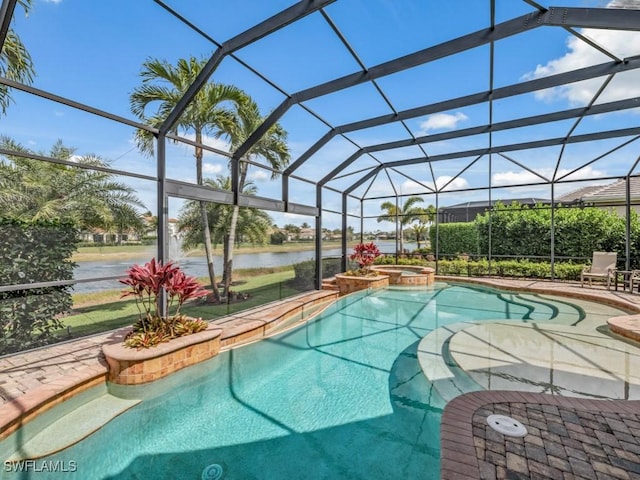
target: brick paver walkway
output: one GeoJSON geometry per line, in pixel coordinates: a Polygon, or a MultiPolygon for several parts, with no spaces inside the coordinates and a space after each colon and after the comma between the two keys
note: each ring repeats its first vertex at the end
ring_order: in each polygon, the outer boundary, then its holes
{"type": "MultiPolygon", "coordinates": [[[[8,356],[0,358],[0,438],[7,435],[20,425],[22,421],[27,421],[58,402],[79,391],[106,380],[108,369],[107,363],[102,353],[101,345],[118,337],[118,330],[8,356]]],[[[249,310],[214,321],[223,327],[223,336],[230,346],[235,344],[234,336],[245,340],[254,340],[255,336],[245,339],[246,328],[255,328],[256,319],[247,327],[246,316],[256,316],[256,311],[260,311],[259,320],[263,327],[270,322],[276,322],[289,312],[306,305],[312,307],[318,303],[322,303],[335,296],[335,292],[318,291],[303,293],[265,306],[249,310]]]]}
{"type": "Polygon", "coordinates": [[[640,401],[622,401],[581,399],[533,393],[484,391],[471,393],[458,397],[447,405],[442,423],[442,478],[455,480],[476,479],[509,479],[513,480],[536,479],[563,480],[640,480],[640,401]],[[528,429],[525,437],[506,436],[496,431],[487,424],[487,417],[493,414],[507,415],[519,421],[528,429]]]}
{"type": "Polygon", "coordinates": [[[640,414],[593,411],[554,405],[514,403],[487,404],[475,412],[473,418],[474,441],[483,478],[529,478],[535,476],[558,479],[571,475],[593,479],[607,475],[618,479],[640,478],[640,414]],[[492,429],[487,423],[487,417],[495,413],[515,418],[527,425],[528,433],[525,437],[506,437],[492,429]]]}
{"type": "Polygon", "coordinates": [[[85,338],[23,353],[0,358],[0,404],[16,399],[28,392],[47,385],[65,376],[82,374],[89,367],[107,372],[107,366],[101,354],[101,346],[111,334],[104,334],[85,338]]]}

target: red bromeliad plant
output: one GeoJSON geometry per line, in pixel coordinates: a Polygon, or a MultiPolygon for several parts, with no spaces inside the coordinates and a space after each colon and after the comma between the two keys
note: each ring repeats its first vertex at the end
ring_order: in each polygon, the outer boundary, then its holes
{"type": "Polygon", "coordinates": [[[361,269],[355,273],[358,275],[368,275],[370,272],[370,266],[374,263],[375,259],[381,255],[381,253],[377,246],[372,242],[368,243],[360,243],[354,247],[354,253],[349,256],[349,260],[357,262],[361,269]]]}
{"type": "Polygon", "coordinates": [[[135,265],[128,269],[126,278],[119,281],[130,288],[122,292],[122,297],[134,296],[140,313],[139,319],[133,326],[134,330],[130,333],[125,341],[125,345],[138,348],[144,348],[168,341],[172,338],[204,330],[207,326],[206,322],[200,319],[190,319],[180,314],[180,308],[188,300],[206,296],[207,292],[198,282],[196,278],[188,276],[177,266],[170,261],[164,265],[153,258],[143,266],[135,265]],[[166,304],[161,304],[163,297],[166,304]],[[164,310],[167,316],[161,315],[164,310]]]}

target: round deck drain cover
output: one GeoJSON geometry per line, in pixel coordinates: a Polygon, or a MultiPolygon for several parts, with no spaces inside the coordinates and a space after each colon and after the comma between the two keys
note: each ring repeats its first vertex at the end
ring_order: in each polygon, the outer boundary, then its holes
{"type": "Polygon", "coordinates": [[[487,417],[487,424],[496,431],[506,436],[519,437],[524,437],[528,432],[525,426],[518,421],[510,417],[503,415],[494,414],[487,417]]]}
{"type": "Polygon", "coordinates": [[[223,469],[221,465],[217,464],[212,464],[204,468],[202,475],[202,480],[218,480],[222,477],[223,473],[223,469]]]}

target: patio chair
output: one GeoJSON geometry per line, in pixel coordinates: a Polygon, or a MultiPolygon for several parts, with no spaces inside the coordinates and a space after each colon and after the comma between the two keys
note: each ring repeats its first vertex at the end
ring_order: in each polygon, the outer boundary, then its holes
{"type": "Polygon", "coordinates": [[[582,287],[584,282],[586,279],[591,287],[593,279],[605,281],[607,288],[610,288],[611,281],[614,277],[616,269],[617,253],[613,252],[593,252],[593,256],[591,266],[586,266],[581,273],[581,285],[582,287]]]}
{"type": "Polygon", "coordinates": [[[629,283],[629,289],[632,294],[634,290],[634,288],[638,290],[638,293],[640,293],[640,270],[635,269],[631,271],[631,273],[629,283]]]}

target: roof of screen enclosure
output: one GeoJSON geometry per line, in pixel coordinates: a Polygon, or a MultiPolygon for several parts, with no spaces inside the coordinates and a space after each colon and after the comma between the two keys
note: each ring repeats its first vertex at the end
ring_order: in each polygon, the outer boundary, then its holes
{"type": "MultiPolygon", "coordinates": [[[[298,150],[283,173],[282,201],[264,202],[262,207],[307,214],[316,213],[318,205],[300,205],[288,186],[294,181],[323,188],[357,200],[387,198],[400,195],[466,191],[490,187],[558,184],[588,178],[618,178],[636,175],[640,152],[637,141],[640,136],[639,116],[630,111],[640,106],[639,81],[640,53],[640,1],[617,0],[595,8],[583,8],[585,1],[567,0],[564,7],[531,0],[472,0],[452,2],[398,1],[393,4],[400,16],[421,14],[422,31],[403,32],[402,21],[381,25],[368,25],[367,9],[385,2],[362,2],[362,15],[348,18],[340,7],[350,0],[302,0],[287,7],[226,40],[212,37],[210,20],[185,12],[182,3],[157,0],[147,8],[160,8],[210,42],[214,51],[199,77],[156,133],[166,136],[204,82],[216,78],[216,70],[224,60],[232,58],[282,97],[263,123],[236,152],[216,152],[238,160],[269,127],[290,115],[307,123],[318,137],[298,150]],[[287,30],[294,30],[301,44],[308,43],[309,53],[305,58],[287,56],[287,30]],[[292,79],[279,74],[278,62],[300,63],[299,77],[292,79]],[[559,61],[554,64],[540,65],[548,48],[559,61]],[[513,173],[513,179],[505,183],[491,175],[499,171],[513,173]],[[598,32],[612,32],[630,37],[622,43],[598,32]],[[481,187],[458,181],[465,177],[483,178],[481,187]],[[578,50],[589,53],[576,63],[567,58],[578,50]],[[306,39],[302,33],[313,24],[314,37],[306,39]],[[365,41],[379,46],[363,53],[365,41]],[[261,44],[266,46],[257,57],[252,49],[261,44]],[[431,28],[436,23],[446,22],[447,29],[431,28]],[[552,96],[565,96],[561,108],[552,96]],[[437,120],[451,123],[438,131],[437,120]],[[456,74],[463,65],[467,71],[463,77],[456,74]],[[322,58],[313,59],[322,50],[322,58]]],[[[0,83],[135,126],[136,122],[0,77],[0,83]]],[[[0,45],[4,39],[16,0],[4,0],[0,14],[0,45]]],[[[255,163],[252,167],[269,169],[265,163],[255,163]]],[[[237,186],[237,167],[233,177],[237,186]]]]}

